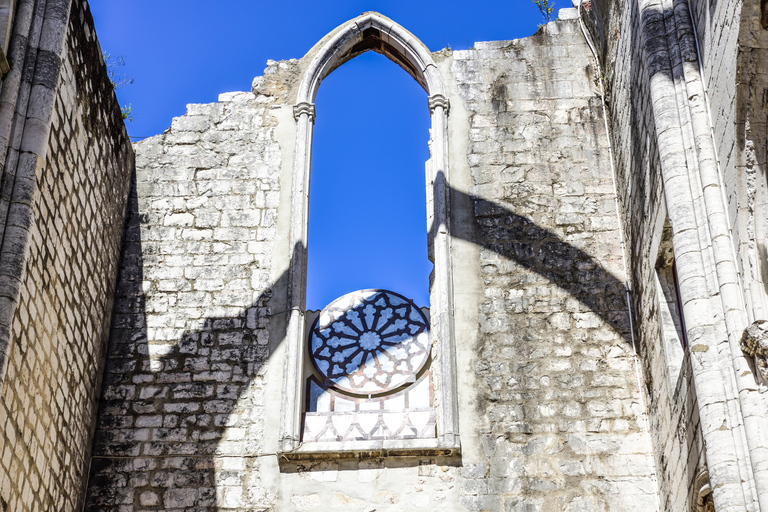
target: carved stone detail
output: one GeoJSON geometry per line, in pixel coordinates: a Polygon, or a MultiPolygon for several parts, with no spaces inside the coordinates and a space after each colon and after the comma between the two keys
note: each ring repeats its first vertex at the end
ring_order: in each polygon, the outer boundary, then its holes
{"type": "Polygon", "coordinates": [[[707,467],[705,466],[698,471],[695,481],[696,497],[696,512],[715,512],[714,504],[711,485],[707,467]]]}
{"type": "Polygon", "coordinates": [[[298,121],[302,114],[307,114],[309,117],[309,121],[314,123],[315,115],[315,108],[314,104],[305,102],[301,102],[294,106],[293,111],[295,120],[298,121]]]}
{"type": "Polygon", "coordinates": [[[412,301],[396,293],[384,290],[362,290],[347,294],[335,300],[322,310],[311,331],[310,338],[310,358],[316,369],[332,385],[345,392],[367,394],[391,391],[409,382],[415,382],[416,377],[427,361],[430,349],[428,320],[412,301]]]}
{"type": "Polygon", "coordinates": [[[743,352],[747,355],[754,358],[756,372],[759,380],[764,384],[768,384],[768,321],[764,320],[757,320],[748,327],[744,332],[742,336],[741,345],[743,352]]]}
{"type": "Polygon", "coordinates": [[[442,107],[447,115],[450,109],[450,104],[449,100],[440,94],[436,94],[429,97],[428,102],[429,110],[433,114],[436,107],[442,107]]]}

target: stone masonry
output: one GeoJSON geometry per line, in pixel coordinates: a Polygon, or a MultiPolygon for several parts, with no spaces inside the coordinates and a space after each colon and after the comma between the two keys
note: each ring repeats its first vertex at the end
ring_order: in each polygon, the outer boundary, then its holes
{"type": "MultiPolygon", "coordinates": [[[[217,506],[217,486],[225,503],[259,503],[271,497],[260,483],[258,456],[264,452],[264,392],[270,341],[271,258],[280,190],[280,148],[275,139],[274,105],[287,100],[274,79],[254,81],[254,92],[223,94],[218,104],[189,106],[187,115],[175,119],[168,133],[137,143],[137,181],[130,214],[116,302],[92,470],[94,474],[88,505],[93,510],[121,510],[132,505],[170,509],[217,506]]],[[[285,76],[287,65],[274,63],[265,74],[285,76]]]]}
{"type": "MultiPolygon", "coordinates": [[[[659,156],[655,138],[648,82],[640,37],[640,21],[636,9],[626,9],[603,30],[613,34],[621,27],[627,27],[615,38],[608,39],[606,55],[615,55],[614,59],[604,59],[601,64],[605,70],[613,147],[617,178],[617,190],[622,206],[623,227],[629,247],[629,254],[649,254],[634,264],[631,286],[635,311],[643,312],[634,318],[643,368],[643,376],[656,455],[662,510],[685,510],[690,504],[689,491],[696,477],[702,447],[696,415],[696,399],[691,388],[689,366],[683,363],[681,375],[669,375],[660,333],[656,270],[658,249],[666,214],[663,187],[659,174],[650,171],[659,167],[659,156]]],[[[595,20],[597,10],[591,12],[587,19],[595,20]]]]}
{"type": "Polygon", "coordinates": [[[762,205],[766,179],[753,177],[761,167],[750,154],[755,144],[739,142],[739,122],[746,117],[761,119],[752,88],[738,105],[739,83],[760,81],[755,69],[765,31],[756,30],[760,13],[758,2],[691,2],[684,2],[634,2],[622,10],[612,10],[610,4],[599,3],[589,12],[581,9],[596,43],[605,73],[618,186],[631,259],[637,261],[632,271],[632,289],[652,427],[663,508],[675,510],[710,504],[718,510],[763,510],[768,490],[761,467],[763,459],[761,432],[766,410],[757,395],[754,374],[749,371],[737,344],[748,321],[764,317],[765,289],[761,282],[759,246],[764,235],[762,205]],[[671,228],[679,301],[686,326],[687,349],[681,372],[671,376],[665,343],[659,343],[660,332],[657,267],[665,224],[671,228]],[[737,46],[755,48],[742,64],[737,46]]]}
{"type": "MultiPolygon", "coordinates": [[[[768,391],[766,350],[768,176],[766,169],[768,6],[765,1],[644,0],[579,2],[527,39],[476,43],[471,50],[430,52],[408,31],[378,13],[365,13],[333,30],[301,59],[269,63],[250,91],[221,94],[217,103],[190,105],[166,132],[130,146],[84,0],[0,0],[0,10],[14,14],[8,60],[15,63],[0,88],[0,511],[285,511],[326,509],[344,511],[768,511],[768,391]],[[436,267],[431,282],[431,367],[435,438],[319,441],[300,438],[306,380],[312,373],[301,334],[314,316],[304,310],[305,226],[316,88],[331,70],[369,49],[385,54],[425,88],[432,125],[426,175],[430,254],[436,267]]],[[[361,411],[376,400],[356,396],[361,411]]]]}
{"type": "MultiPolygon", "coordinates": [[[[35,122],[45,122],[43,155],[32,153],[31,141],[10,148],[4,171],[7,178],[16,159],[16,182],[10,198],[9,219],[18,219],[23,204],[19,188],[30,198],[33,215],[6,228],[6,245],[11,227],[27,229],[29,238],[8,347],[0,403],[0,510],[77,510],[82,507],[110,317],[121,244],[128,184],[133,168],[133,154],[96,37],[87,3],[50,3],[43,19],[32,17],[31,25],[42,24],[50,39],[40,45],[52,45],[57,21],[61,47],[59,54],[40,52],[36,72],[20,77],[22,91],[27,82],[32,91],[24,135],[35,132],[35,122]]],[[[19,1],[17,18],[31,15],[29,4],[19,1]]],[[[1,96],[6,99],[13,83],[7,77],[1,96]]],[[[0,296],[11,291],[2,280],[0,296]]]]}
{"type": "Polygon", "coordinates": [[[608,140],[603,121],[595,64],[576,22],[549,24],[543,33],[523,40],[476,44],[477,50],[453,53],[458,89],[469,113],[468,161],[473,183],[469,191],[474,201],[483,295],[478,314],[479,330],[472,364],[479,387],[476,410],[484,419],[483,443],[486,453],[488,497],[476,497],[477,509],[497,509],[489,498],[499,491],[506,507],[598,510],[630,508],[630,503],[647,511],[655,508],[655,487],[642,391],[638,387],[638,361],[634,358],[625,293],[621,242],[610,170],[608,140]]]}
{"type": "Polygon", "coordinates": [[[114,321],[88,499],[91,510],[187,509],[251,510],[255,509],[310,510],[325,502],[337,510],[409,510],[436,507],[453,510],[544,509],[655,509],[655,480],[644,405],[629,329],[620,242],[600,99],[596,89],[594,63],[576,22],[562,22],[527,40],[478,44],[475,50],[437,54],[442,71],[456,84],[451,93],[454,138],[470,136],[465,156],[451,170],[473,185],[466,191],[455,190],[455,217],[474,216],[470,229],[453,233],[477,248],[477,259],[461,268],[481,284],[470,324],[460,328],[474,333],[456,349],[471,356],[471,364],[459,367],[459,382],[475,381],[477,386],[459,386],[460,401],[476,404],[461,414],[462,458],[366,459],[281,463],[275,455],[275,418],[285,321],[285,265],[276,261],[288,212],[278,203],[286,188],[293,116],[287,116],[292,80],[307,60],[272,63],[250,92],[224,95],[216,105],[191,105],[167,133],[137,144],[137,200],[129,229],[114,321]]]}

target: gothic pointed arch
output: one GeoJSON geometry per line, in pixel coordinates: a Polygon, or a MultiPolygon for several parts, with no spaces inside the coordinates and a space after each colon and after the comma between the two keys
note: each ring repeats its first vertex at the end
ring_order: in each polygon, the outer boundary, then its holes
{"type": "Polygon", "coordinates": [[[372,50],[384,55],[401,67],[423,87],[429,96],[444,95],[444,87],[439,73],[429,51],[424,44],[400,25],[376,12],[368,12],[340,26],[313,47],[308,54],[313,56],[301,82],[296,103],[313,103],[320,84],[332,71],[349,60],[367,51],[372,50]]]}
{"type": "MultiPolygon", "coordinates": [[[[293,253],[289,271],[289,293],[290,315],[287,332],[287,345],[280,445],[284,456],[303,451],[300,428],[303,399],[301,381],[304,366],[306,329],[305,320],[309,184],[312,144],[312,131],[315,115],[314,100],[321,82],[335,69],[354,57],[371,50],[383,54],[408,72],[427,92],[431,121],[430,159],[426,164],[429,255],[435,266],[430,294],[432,335],[436,356],[436,379],[437,439],[414,441],[408,448],[418,451],[442,448],[445,453],[456,453],[459,449],[453,317],[453,298],[449,231],[447,126],[449,105],[440,73],[426,46],[403,27],[379,13],[368,12],[338,27],[317,43],[303,59],[307,64],[299,87],[294,110],[296,133],[293,165],[290,243],[293,253]]],[[[326,447],[324,451],[338,451],[342,448],[326,447]]],[[[359,450],[370,450],[371,446],[360,446],[359,450]]],[[[347,451],[351,448],[347,442],[342,450],[347,451]]]]}

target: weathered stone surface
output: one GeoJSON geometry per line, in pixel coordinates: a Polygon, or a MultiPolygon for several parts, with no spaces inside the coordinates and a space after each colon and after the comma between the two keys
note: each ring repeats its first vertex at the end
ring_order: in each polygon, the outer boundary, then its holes
{"type": "Polygon", "coordinates": [[[94,452],[95,457],[131,456],[143,461],[139,485],[130,466],[103,463],[93,467],[87,508],[102,511],[114,505],[116,488],[128,485],[130,496],[151,501],[159,508],[212,507],[225,509],[269,504],[272,495],[260,483],[258,457],[264,450],[264,393],[271,312],[268,302],[272,294],[271,257],[280,184],[280,147],[275,138],[276,120],[270,110],[277,99],[245,92],[214,105],[190,105],[188,115],[175,119],[170,132],[137,143],[137,192],[132,199],[124,247],[94,452]],[[179,135],[189,132],[200,134],[193,144],[179,135]]]}
{"type": "MultiPolygon", "coordinates": [[[[8,342],[0,405],[0,510],[78,510],[82,508],[98,401],[98,395],[120,252],[127,193],[133,166],[133,153],[93,30],[91,16],[86,2],[56,2],[36,20],[48,27],[46,43],[64,50],[38,52],[27,114],[34,117],[33,138],[25,136],[19,148],[10,148],[3,173],[17,172],[6,225],[3,252],[17,250],[7,243],[13,240],[21,248],[18,269],[4,265],[4,271],[16,270],[19,281],[7,286],[0,276],[0,294],[16,296],[8,342]],[[38,154],[21,153],[15,170],[10,169],[18,149],[38,154]],[[29,204],[29,214],[24,216],[18,206],[29,204]],[[53,35],[61,37],[54,46],[53,35]]],[[[4,98],[11,83],[4,81],[4,98]]],[[[0,347],[8,339],[0,333],[0,347]]]]}
{"type": "MultiPolygon", "coordinates": [[[[446,278],[456,286],[439,324],[455,329],[456,373],[435,379],[435,397],[455,378],[461,454],[425,451],[406,459],[381,451],[324,451],[316,461],[280,457],[281,402],[289,309],[288,265],[299,251],[289,246],[295,145],[310,149],[311,139],[297,137],[296,118],[307,128],[316,112],[307,98],[294,110],[298,87],[311,59],[271,62],[249,91],[222,94],[216,104],[190,105],[165,133],[136,144],[137,169],[120,250],[132,155],[104,69],[86,5],[81,1],[49,0],[36,12],[27,0],[19,0],[18,27],[43,26],[38,49],[22,36],[11,42],[20,64],[4,79],[0,121],[0,150],[7,151],[0,187],[0,393],[0,510],[80,510],[87,478],[86,510],[459,510],[760,510],[768,475],[765,324],[766,104],[768,37],[760,3],[690,1],[697,40],[685,1],[577,2],[555,21],[525,40],[478,42],[472,50],[436,52],[421,76],[445,89],[430,97],[430,108],[448,111],[445,146],[431,148],[447,193],[428,198],[451,206],[433,234],[454,259],[446,278]],[[96,399],[103,373],[101,399],[91,457],[96,399]],[[582,30],[582,21],[597,52],[598,69],[582,30]],[[103,364],[105,334],[111,324],[110,344],[103,364]]],[[[451,405],[435,400],[438,430],[451,405]]],[[[299,390],[308,370],[290,367],[299,390]]]]}
{"type": "Polygon", "coordinates": [[[698,453],[689,453],[690,449],[698,450],[697,441],[699,434],[696,417],[688,417],[697,408],[689,383],[690,373],[686,371],[672,380],[668,374],[663,345],[659,341],[660,333],[655,272],[657,255],[651,254],[654,238],[660,238],[664,220],[663,187],[659,173],[651,171],[660,167],[650,101],[648,77],[643,56],[639,13],[636,3],[621,11],[611,12],[611,4],[596,4],[586,16],[591,32],[602,49],[601,60],[605,75],[617,180],[617,189],[621,203],[623,228],[628,238],[627,254],[631,263],[631,286],[639,351],[642,357],[645,392],[649,407],[649,418],[658,471],[662,508],[671,510],[684,509],[688,506],[688,488],[695,476],[695,468],[689,468],[689,460],[698,460],[698,453]],[[678,389],[669,389],[670,380],[680,382],[678,389]],[[605,34],[618,34],[610,38],[605,34]]]}
{"type": "Polygon", "coordinates": [[[458,370],[479,383],[478,388],[460,388],[458,393],[476,404],[476,411],[460,411],[465,446],[460,460],[421,459],[417,464],[390,459],[282,464],[268,452],[277,442],[269,420],[268,376],[282,365],[279,347],[267,341],[280,339],[286,316],[275,317],[270,304],[285,292],[283,277],[273,271],[286,215],[276,201],[292,169],[281,167],[293,141],[279,138],[280,123],[295,122],[275,114],[290,96],[265,94],[285,90],[302,63],[272,63],[252,93],[224,95],[217,105],[190,105],[187,115],[174,121],[170,132],[137,144],[137,196],[129,227],[116,306],[95,454],[105,459],[128,456],[149,462],[143,485],[134,487],[131,467],[109,463],[94,466],[88,507],[101,510],[116,500],[116,490],[126,486],[135,508],[144,499],[161,507],[310,509],[327,502],[339,509],[413,509],[436,506],[453,510],[496,510],[514,506],[577,507],[599,502],[618,510],[654,508],[653,466],[630,339],[609,157],[593,62],[576,22],[553,24],[533,38],[443,55],[444,81],[457,89],[449,132],[472,135],[466,153],[453,169],[473,182],[462,211],[456,202],[452,215],[474,218],[480,257],[472,271],[481,279],[484,299],[472,316],[478,344],[461,348],[476,355],[458,370]],[[199,466],[180,469],[172,480],[164,463],[194,454],[201,456],[199,466]],[[196,493],[176,481],[183,476],[199,483],[196,493]],[[577,482],[610,481],[583,489],[577,482]]]}
{"type": "Polygon", "coordinates": [[[742,460],[735,471],[732,454],[747,436],[750,451],[766,444],[760,433],[765,427],[766,410],[755,391],[757,387],[738,346],[746,317],[764,318],[765,291],[755,271],[758,240],[747,241],[751,201],[761,205],[760,193],[733,169],[742,157],[735,149],[734,121],[760,110],[754,103],[734,106],[736,92],[739,72],[748,72],[754,62],[739,64],[734,45],[741,36],[745,47],[756,43],[725,26],[755,27],[755,6],[742,8],[740,2],[690,2],[695,27],[690,22],[687,2],[638,1],[629,3],[625,9],[615,9],[616,3],[594,3],[585,17],[597,44],[605,74],[620,201],[632,270],[633,308],[639,313],[636,317],[663,506],[667,509],[685,509],[695,506],[694,480],[705,458],[713,479],[711,488],[718,508],[746,509],[757,506],[758,496],[767,496],[765,472],[762,468],[763,452],[750,465],[742,460]],[[684,311],[688,351],[679,374],[667,364],[669,340],[665,339],[659,309],[657,269],[657,252],[666,216],[671,225],[680,297],[677,306],[684,311]],[[714,121],[712,138],[705,113],[714,121]],[[735,265],[741,266],[743,279],[736,276],[735,265]],[[702,49],[697,63],[696,46],[702,49]],[[741,246],[736,252],[727,245],[741,246]]]}
{"type": "Polygon", "coordinates": [[[758,320],[749,326],[749,327],[744,333],[741,341],[742,349],[746,354],[754,359],[755,368],[758,376],[763,384],[768,384],[768,321],[762,320],[758,320]]]}
{"type": "MultiPolygon", "coordinates": [[[[624,290],[620,235],[611,181],[608,145],[598,92],[595,88],[595,67],[576,22],[546,25],[542,34],[485,52],[482,58],[474,51],[455,52],[453,68],[470,116],[468,158],[474,184],[470,189],[476,218],[484,299],[478,312],[479,330],[472,364],[479,387],[475,401],[489,431],[483,435],[486,457],[479,458],[492,469],[487,477],[466,482],[465,493],[482,481],[485,491],[519,507],[563,508],[576,499],[608,504],[612,510],[655,507],[653,467],[636,373],[624,290]],[[619,484],[578,490],[567,482],[574,478],[614,480],[631,476],[648,491],[622,495],[619,484]],[[615,455],[616,446],[636,437],[637,441],[626,452],[636,463],[615,455]]],[[[471,510],[485,507],[475,500],[471,510]]]]}

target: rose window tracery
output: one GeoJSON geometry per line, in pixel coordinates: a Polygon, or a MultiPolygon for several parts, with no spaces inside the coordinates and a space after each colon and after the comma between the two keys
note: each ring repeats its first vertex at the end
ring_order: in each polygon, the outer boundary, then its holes
{"type": "Polygon", "coordinates": [[[310,334],[310,357],[317,371],[333,386],[345,392],[366,395],[385,393],[416,381],[416,376],[428,360],[430,348],[428,320],[419,308],[410,300],[396,293],[382,290],[362,290],[345,295],[337,299],[323,309],[314,324],[310,334]]]}

